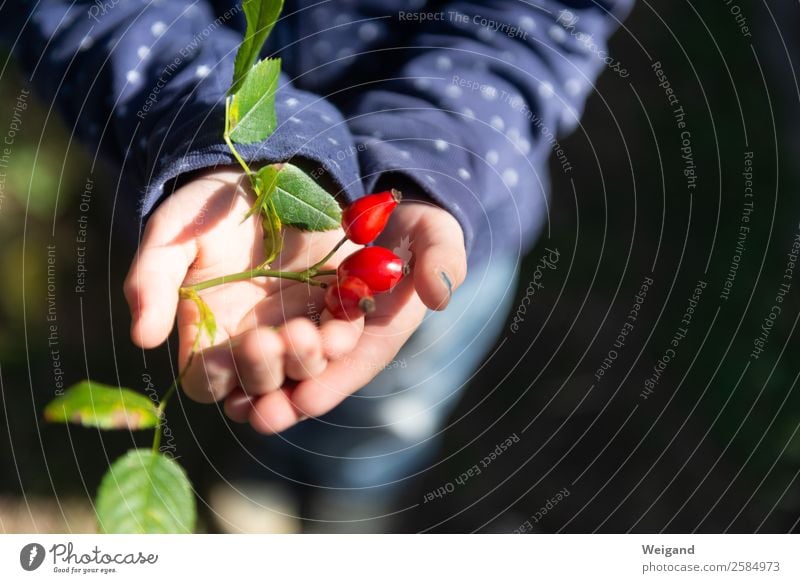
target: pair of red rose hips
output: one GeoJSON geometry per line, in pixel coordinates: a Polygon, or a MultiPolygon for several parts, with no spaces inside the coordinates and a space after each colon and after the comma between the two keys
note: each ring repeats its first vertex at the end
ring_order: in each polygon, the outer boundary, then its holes
{"type": "MultiPolygon", "coordinates": [[[[386,248],[376,246],[363,248],[348,256],[337,268],[337,282],[327,287],[325,302],[327,308],[335,318],[350,320],[359,318],[375,309],[374,294],[391,291],[402,279],[407,272],[408,267],[401,258],[386,248]]],[[[349,240],[361,245],[371,243],[384,230],[389,218],[401,200],[401,193],[393,189],[389,191],[368,195],[352,203],[343,213],[342,225],[349,240]]]]}

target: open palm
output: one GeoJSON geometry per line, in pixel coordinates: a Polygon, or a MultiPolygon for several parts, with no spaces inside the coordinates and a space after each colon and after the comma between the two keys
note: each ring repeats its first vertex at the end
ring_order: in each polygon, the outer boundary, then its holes
{"type": "MultiPolygon", "coordinates": [[[[218,327],[214,345],[201,336],[200,354],[194,358],[181,384],[189,397],[205,403],[225,399],[225,411],[235,421],[247,421],[264,434],[282,431],[304,418],[323,414],[369,382],[395,355],[424,318],[425,308],[443,309],[452,291],[465,277],[463,234],[454,218],[441,209],[422,203],[404,203],[397,209],[379,243],[391,249],[410,240],[414,257],[412,275],[390,293],[377,296],[377,311],[352,323],[334,319],[323,308],[323,290],[305,283],[267,278],[230,283],[200,292],[216,317],[218,327]]],[[[179,365],[184,368],[198,333],[199,314],[193,302],[178,299],[178,287],[253,268],[263,262],[262,231],[257,217],[242,220],[252,201],[240,184],[244,175],[234,170],[215,170],[198,177],[166,199],[151,217],[125,283],[125,290],[132,314],[132,339],[146,349],[166,341],[177,315],[180,348],[179,365]]],[[[319,261],[343,236],[342,230],[308,233],[285,229],[284,250],[272,266],[297,272],[319,261]]],[[[348,242],[329,260],[331,269],[358,247],[348,242]]]]}

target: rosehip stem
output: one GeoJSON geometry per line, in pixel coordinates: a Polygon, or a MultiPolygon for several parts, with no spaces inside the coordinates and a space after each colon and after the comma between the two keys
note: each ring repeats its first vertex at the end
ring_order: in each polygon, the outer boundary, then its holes
{"type": "MultiPolygon", "coordinates": [[[[312,266],[309,270],[314,271],[319,274],[319,268],[323,266],[348,240],[347,236],[344,236],[329,252],[325,257],[312,266]]],[[[333,271],[330,275],[334,275],[337,272],[333,271]]]]}
{"type": "Polygon", "coordinates": [[[269,277],[293,280],[302,282],[317,286],[325,286],[324,282],[319,281],[313,278],[320,276],[336,275],[336,270],[319,270],[313,266],[310,268],[300,272],[285,271],[262,268],[258,268],[237,273],[223,276],[185,287],[184,289],[199,291],[220,285],[233,282],[251,279],[258,277],[269,277]]]}
{"type": "Polygon", "coordinates": [[[233,144],[230,135],[230,105],[231,97],[227,96],[225,102],[225,115],[223,137],[230,150],[235,158],[247,175],[252,185],[254,186],[254,176],[247,163],[243,160],[233,144]]]}

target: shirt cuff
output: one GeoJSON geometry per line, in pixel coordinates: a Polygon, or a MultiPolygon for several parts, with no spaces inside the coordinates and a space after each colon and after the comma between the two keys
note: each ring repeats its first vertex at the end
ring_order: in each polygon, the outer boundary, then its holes
{"type": "MultiPolygon", "coordinates": [[[[265,142],[235,146],[245,162],[254,164],[292,161],[299,164],[316,180],[330,186],[332,194],[347,201],[352,201],[364,194],[359,171],[357,151],[347,125],[337,109],[319,96],[292,88],[283,74],[276,98],[278,128],[265,142]]],[[[185,99],[172,121],[164,118],[152,135],[140,139],[140,152],[144,157],[145,185],[139,208],[140,219],[146,220],[158,204],[175,188],[178,178],[190,172],[222,165],[236,164],[235,159],[222,138],[224,123],[224,106],[217,92],[208,90],[201,85],[191,99],[185,99]]]]}

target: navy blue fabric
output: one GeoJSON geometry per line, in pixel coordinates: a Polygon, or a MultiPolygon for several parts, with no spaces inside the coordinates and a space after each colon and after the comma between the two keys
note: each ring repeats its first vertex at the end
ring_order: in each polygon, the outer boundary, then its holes
{"type": "MultiPolygon", "coordinates": [[[[532,242],[544,217],[548,161],[553,147],[544,130],[559,136],[574,129],[595,80],[605,65],[606,40],[629,10],[634,0],[495,0],[473,1],[377,0],[287,0],[283,16],[263,53],[282,57],[284,70],[277,99],[279,128],[267,141],[240,149],[247,160],[272,162],[298,158],[316,176],[324,177],[349,201],[376,187],[403,181],[450,211],[464,226],[471,262],[497,252],[523,252],[532,242]]],[[[232,73],[233,59],[246,22],[235,0],[31,0],[3,3],[0,13],[0,37],[9,45],[45,99],[53,101],[78,136],[121,167],[145,218],[179,177],[190,171],[234,162],[221,138],[225,95],[232,73]]]]}

